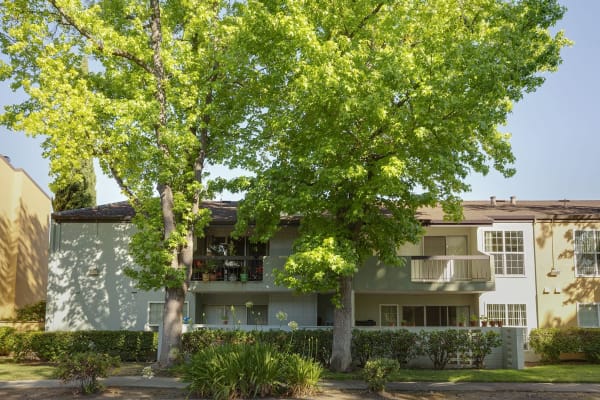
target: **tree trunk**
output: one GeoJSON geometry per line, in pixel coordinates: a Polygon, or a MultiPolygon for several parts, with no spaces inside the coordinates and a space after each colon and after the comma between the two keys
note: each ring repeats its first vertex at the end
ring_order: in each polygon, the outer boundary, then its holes
{"type": "Polygon", "coordinates": [[[165,288],[165,301],[163,313],[163,333],[161,339],[161,351],[158,362],[162,366],[171,366],[179,359],[180,355],[182,328],[182,314],[185,297],[185,291],[180,287],[178,288],[165,288]]]}
{"type": "Polygon", "coordinates": [[[340,295],[340,299],[341,307],[335,309],[334,314],[333,343],[332,347],[331,368],[333,371],[340,372],[348,371],[350,369],[352,360],[351,355],[351,350],[352,330],[353,326],[352,319],[353,314],[352,305],[352,276],[339,277],[340,295]]]}

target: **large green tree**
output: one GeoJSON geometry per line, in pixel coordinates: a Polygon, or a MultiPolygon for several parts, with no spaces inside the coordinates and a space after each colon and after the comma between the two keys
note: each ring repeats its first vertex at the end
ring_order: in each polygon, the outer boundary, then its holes
{"type": "Polygon", "coordinates": [[[58,186],[53,184],[51,188],[55,194],[52,200],[53,211],[59,211],[68,210],[88,207],[92,207],[96,205],[96,177],[92,159],[82,159],[80,162],[80,167],[70,172],[68,179],[57,179],[62,182],[62,186],[58,186]]]}
{"type": "Polygon", "coordinates": [[[201,235],[211,216],[201,208],[201,201],[211,196],[210,181],[205,168],[210,163],[223,163],[231,155],[238,158],[241,154],[232,140],[244,129],[253,130],[251,99],[258,91],[252,84],[252,77],[260,71],[243,52],[243,37],[238,33],[244,29],[243,6],[235,2],[190,0],[9,0],[0,2],[0,49],[6,57],[0,64],[0,79],[11,81],[12,88],[22,90],[29,96],[26,101],[5,108],[0,123],[12,129],[46,137],[45,149],[57,185],[61,187],[81,159],[98,159],[103,171],[113,177],[136,210],[136,231],[130,247],[138,268],[127,271],[143,289],[165,289],[164,332],[159,362],[169,365],[176,359],[181,337],[182,310],[191,272],[194,233],[201,235]]]}
{"type": "Polygon", "coordinates": [[[266,240],[277,228],[281,213],[302,215],[300,236],[277,281],[303,292],[336,291],[332,369],[345,371],[350,365],[352,277],[365,258],[374,255],[390,265],[401,265],[396,249],[401,242],[416,241],[423,232],[416,215],[419,207],[441,204],[449,218],[461,218],[460,193],[469,189],[464,179],[473,171],[486,174],[491,166],[506,176],[514,174],[508,134],[499,132],[515,102],[544,83],[543,73],[555,70],[560,62],[560,49],[568,42],[560,32],[553,35],[549,30],[565,11],[553,0],[342,0],[333,2],[266,0],[253,12],[263,32],[246,40],[269,43],[259,55],[259,63],[270,76],[264,95],[270,98],[261,135],[270,142],[269,155],[253,171],[257,174],[240,209],[245,220],[257,221],[256,237],[266,240]]]}

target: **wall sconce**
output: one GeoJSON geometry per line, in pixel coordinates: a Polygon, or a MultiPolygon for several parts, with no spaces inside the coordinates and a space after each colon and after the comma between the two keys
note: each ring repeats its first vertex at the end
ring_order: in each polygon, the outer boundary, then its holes
{"type": "Polygon", "coordinates": [[[544,295],[545,294],[549,294],[550,292],[550,288],[545,287],[543,290],[544,295]]]}
{"type": "Polygon", "coordinates": [[[551,276],[555,277],[560,275],[560,270],[556,269],[558,268],[552,267],[549,273],[549,276],[551,276]]]}
{"type": "Polygon", "coordinates": [[[560,294],[561,292],[561,288],[557,287],[556,287],[554,291],[555,294],[560,294]]]}

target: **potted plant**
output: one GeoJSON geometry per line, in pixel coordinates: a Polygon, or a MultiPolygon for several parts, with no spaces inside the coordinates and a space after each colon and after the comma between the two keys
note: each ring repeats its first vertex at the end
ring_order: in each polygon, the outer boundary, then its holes
{"type": "Polygon", "coordinates": [[[495,327],[496,323],[496,320],[489,320],[489,323],[490,327],[495,327]]]}
{"type": "Polygon", "coordinates": [[[497,320],[496,323],[498,327],[502,327],[503,323],[503,321],[501,320],[497,320]]]}
{"type": "Polygon", "coordinates": [[[208,261],[207,264],[207,269],[209,276],[209,280],[211,281],[215,281],[217,280],[216,269],[216,263],[213,261],[208,261]]]}
{"type": "Polygon", "coordinates": [[[474,314],[472,314],[470,318],[470,326],[474,327],[478,326],[478,321],[479,323],[478,317],[474,314]]]}
{"type": "Polygon", "coordinates": [[[480,317],[481,325],[482,327],[486,327],[488,323],[487,317],[483,315],[480,317]]]}
{"type": "Polygon", "coordinates": [[[248,273],[247,266],[244,262],[241,267],[240,277],[240,281],[243,282],[247,282],[248,280],[248,273]]]}

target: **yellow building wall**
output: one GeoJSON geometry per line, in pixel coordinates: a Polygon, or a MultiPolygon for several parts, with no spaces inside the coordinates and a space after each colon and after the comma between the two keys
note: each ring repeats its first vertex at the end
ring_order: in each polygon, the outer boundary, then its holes
{"type": "Polygon", "coordinates": [[[0,319],[7,319],[15,316],[15,307],[19,308],[46,299],[48,257],[48,239],[49,219],[51,211],[51,200],[41,188],[21,169],[14,169],[4,157],[0,157],[0,184],[3,194],[0,199],[0,319]]]}
{"type": "Polygon", "coordinates": [[[575,271],[574,242],[574,230],[600,230],[600,221],[596,220],[568,221],[550,221],[536,222],[534,226],[536,263],[536,279],[538,306],[538,321],[539,327],[556,327],[577,326],[577,304],[600,302],[600,278],[594,277],[577,277],[575,271]],[[561,273],[557,275],[552,272],[552,267],[561,273]]]}

